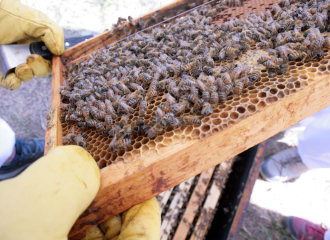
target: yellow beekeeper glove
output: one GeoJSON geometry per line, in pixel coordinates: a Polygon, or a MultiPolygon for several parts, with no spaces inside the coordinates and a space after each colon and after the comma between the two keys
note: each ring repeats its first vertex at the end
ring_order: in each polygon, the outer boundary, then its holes
{"type": "Polygon", "coordinates": [[[134,206],[125,212],[121,215],[117,215],[100,224],[100,229],[96,226],[87,229],[85,238],[81,240],[159,240],[160,238],[161,216],[159,204],[155,197],[151,199],[140,204],[134,206]]]}
{"type": "Polygon", "coordinates": [[[80,215],[90,204],[97,194],[100,184],[100,174],[98,166],[92,156],[85,150],[78,146],[61,146],[53,149],[45,156],[39,159],[17,177],[0,182],[0,240],[68,240],[67,236],[71,228],[80,215]]]}
{"type": "MultiPolygon", "coordinates": [[[[56,55],[61,55],[64,50],[64,43],[63,30],[54,22],[40,12],[23,4],[18,0],[2,0],[0,3],[0,45],[15,43],[29,43],[42,40],[51,52],[56,55]]],[[[51,62],[36,54],[32,54],[27,58],[27,62],[23,63],[16,67],[15,73],[10,73],[7,77],[0,73],[0,85],[7,89],[16,89],[20,87],[22,81],[27,82],[31,80],[33,76],[42,77],[49,75],[51,72],[51,62]]]]}

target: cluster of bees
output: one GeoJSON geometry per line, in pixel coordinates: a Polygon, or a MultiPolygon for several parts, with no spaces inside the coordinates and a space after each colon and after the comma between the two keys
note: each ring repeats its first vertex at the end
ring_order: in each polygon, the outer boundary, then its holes
{"type": "Polygon", "coordinates": [[[247,87],[260,79],[260,72],[240,63],[239,59],[253,46],[266,51],[268,55],[261,56],[256,64],[263,64],[271,76],[285,73],[288,61],[297,60],[306,61],[323,58],[323,47],[330,47],[330,37],[323,38],[322,32],[328,30],[328,17],[327,13],[329,5],[328,1],[296,1],[284,0],[279,4],[259,15],[249,14],[247,19],[233,19],[221,25],[212,25],[213,18],[217,13],[227,9],[220,3],[214,6],[208,5],[195,9],[187,14],[168,23],[132,35],[124,40],[108,46],[91,55],[89,60],[70,65],[67,72],[66,85],[60,91],[63,103],[61,117],[62,121],[75,122],[81,129],[92,128],[112,138],[109,148],[113,152],[125,149],[130,145],[132,135],[143,134],[149,138],[153,138],[163,133],[165,129],[175,129],[183,125],[199,125],[203,116],[213,113],[213,108],[225,102],[230,94],[239,95],[247,87]],[[157,106],[154,117],[147,124],[144,118],[151,102],[158,96],[162,96],[163,102],[157,106]],[[140,117],[132,122],[132,116],[135,112],[140,117]]]}

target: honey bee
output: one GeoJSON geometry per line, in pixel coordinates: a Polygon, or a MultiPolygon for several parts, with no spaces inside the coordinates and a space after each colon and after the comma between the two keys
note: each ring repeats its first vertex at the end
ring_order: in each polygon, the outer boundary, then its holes
{"type": "Polygon", "coordinates": [[[121,99],[119,99],[118,106],[119,111],[124,113],[125,114],[130,113],[134,113],[134,109],[132,108],[128,105],[121,99]]]}
{"type": "Polygon", "coordinates": [[[219,103],[221,103],[221,104],[226,102],[227,94],[226,95],[225,91],[221,90],[223,91],[221,91],[218,93],[219,97],[219,103]]]}
{"type": "Polygon", "coordinates": [[[182,120],[183,124],[190,125],[195,125],[193,124],[199,125],[201,124],[201,120],[198,117],[194,116],[184,116],[181,118],[181,122],[182,120]]]}
{"type": "Polygon", "coordinates": [[[145,132],[147,135],[147,137],[151,139],[156,137],[158,134],[158,133],[162,132],[164,128],[160,122],[159,122],[152,127],[148,129],[147,128],[145,132]]]}
{"type": "Polygon", "coordinates": [[[202,71],[209,75],[212,75],[213,73],[213,69],[212,68],[208,66],[204,66],[202,69],[204,70],[202,71]]]}
{"type": "Polygon", "coordinates": [[[105,99],[106,111],[107,114],[111,115],[113,119],[117,117],[117,115],[114,108],[113,107],[111,101],[107,99],[105,99]]]}
{"type": "Polygon", "coordinates": [[[203,98],[205,102],[209,102],[210,100],[210,92],[206,90],[202,92],[202,98],[203,98]]]}
{"type": "Polygon", "coordinates": [[[166,96],[166,103],[167,103],[171,105],[175,104],[176,102],[175,98],[169,93],[167,93],[166,96]]]}
{"type": "Polygon", "coordinates": [[[80,133],[80,135],[79,133],[75,139],[75,143],[79,146],[84,148],[85,149],[86,149],[87,143],[85,139],[84,138],[82,133],[80,133]]]}
{"type": "Polygon", "coordinates": [[[188,105],[189,107],[189,103],[186,101],[182,101],[182,102],[171,105],[172,112],[174,115],[178,115],[182,113],[186,108],[188,105]]]}
{"type": "Polygon", "coordinates": [[[94,127],[95,128],[99,122],[93,119],[90,119],[86,121],[86,126],[89,127],[94,127]]]}
{"type": "Polygon", "coordinates": [[[230,76],[228,72],[225,72],[222,76],[222,78],[221,78],[223,82],[225,85],[232,84],[232,81],[230,76]]]}
{"type": "Polygon", "coordinates": [[[201,113],[203,115],[207,115],[213,113],[213,110],[211,104],[207,102],[204,102],[203,105],[201,113]]]}
{"type": "Polygon", "coordinates": [[[129,118],[129,116],[127,115],[122,115],[120,121],[119,122],[119,126],[123,128],[123,126],[128,124],[129,118]]]}
{"type": "Polygon", "coordinates": [[[294,51],[289,54],[288,55],[289,60],[294,61],[292,60],[303,59],[307,56],[307,54],[303,52],[294,51]]]}
{"type": "Polygon", "coordinates": [[[117,152],[126,148],[130,145],[131,145],[131,141],[130,139],[122,138],[118,140],[117,139],[115,136],[111,142],[110,141],[109,147],[112,152],[117,152]]]}
{"type": "Polygon", "coordinates": [[[263,56],[265,55],[261,56],[259,57],[261,58],[258,58],[257,62],[261,64],[262,64],[267,61],[271,59],[269,56],[263,56]]]}
{"type": "Polygon", "coordinates": [[[210,103],[213,104],[218,104],[219,100],[219,94],[218,93],[214,91],[214,92],[211,93],[210,99],[210,103]]]}
{"type": "Polygon", "coordinates": [[[63,139],[65,141],[70,141],[71,143],[75,143],[76,141],[76,137],[74,129],[74,127],[72,127],[71,132],[72,133],[68,133],[63,139]]]}
{"type": "Polygon", "coordinates": [[[249,79],[250,79],[252,83],[258,81],[260,78],[260,72],[258,71],[254,71],[249,75],[249,79]]]}
{"type": "Polygon", "coordinates": [[[111,115],[106,115],[104,118],[105,125],[107,126],[107,127],[112,125],[113,124],[113,120],[111,115]]]}
{"type": "Polygon", "coordinates": [[[241,94],[244,88],[244,83],[240,81],[237,81],[235,84],[235,86],[233,90],[233,93],[239,95],[237,94],[241,94]]]}
{"type": "Polygon", "coordinates": [[[227,96],[232,93],[233,89],[233,85],[232,84],[228,84],[227,86],[226,84],[224,90],[227,96]]]}
{"type": "Polygon", "coordinates": [[[139,105],[139,115],[140,117],[144,117],[146,112],[147,112],[148,105],[147,101],[143,100],[142,100],[139,105]]]}

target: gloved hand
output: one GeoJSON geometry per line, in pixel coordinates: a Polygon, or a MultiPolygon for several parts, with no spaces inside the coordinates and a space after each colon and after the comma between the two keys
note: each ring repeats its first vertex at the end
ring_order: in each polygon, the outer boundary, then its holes
{"type": "Polygon", "coordinates": [[[18,176],[14,178],[0,182],[0,240],[35,240],[39,239],[56,240],[67,240],[67,236],[71,228],[79,216],[90,204],[97,194],[100,184],[100,174],[99,169],[95,161],[87,151],[78,146],[61,146],[53,149],[45,156],[39,159],[18,176]]]}
{"type": "MultiPolygon", "coordinates": [[[[43,41],[51,52],[56,55],[61,55],[64,50],[64,43],[63,30],[54,22],[40,12],[23,4],[18,0],[2,0],[0,3],[0,44],[9,44],[14,43],[25,44],[37,41],[43,41]]],[[[31,80],[33,76],[42,77],[49,75],[51,72],[51,62],[36,54],[32,54],[27,58],[27,62],[23,63],[16,67],[15,73],[10,73],[6,78],[0,71],[0,85],[7,89],[17,89],[21,86],[21,81],[27,82],[31,80]]]]}
{"type": "Polygon", "coordinates": [[[160,240],[160,234],[161,220],[159,204],[155,197],[151,199],[140,204],[134,206],[125,212],[121,215],[117,215],[100,224],[100,228],[96,226],[87,229],[85,238],[81,240],[147,240],[160,240]]]}
{"type": "MultiPolygon", "coordinates": [[[[79,216],[90,204],[97,194],[100,184],[100,174],[99,169],[95,161],[87,151],[80,147],[71,145],[67,146],[56,147],[45,156],[39,159],[17,177],[0,182],[0,230],[0,240],[34,240],[38,239],[57,240],[67,240],[68,233],[79,216]]],[[[85,240],[140,240],[144,239],[153,240],[160,240],[160,225],[161,221],[160,210],[158,201],[154,198],[145,202],[132,207],[121,215],[114,216],[100,225],[104,233],[96,226],[87,230],[85,240]]]]}

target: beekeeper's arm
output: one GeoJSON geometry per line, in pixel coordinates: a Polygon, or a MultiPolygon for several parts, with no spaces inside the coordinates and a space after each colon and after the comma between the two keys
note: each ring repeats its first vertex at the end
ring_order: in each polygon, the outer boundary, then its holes
{"type": "MultiPolygon", "coordinates": [[[[51,52],[56,55],[61,55],[64,50],[64,41],[62,28],[42,13],[21,3],[19,0],[0,0],[0,45],[16,43],[24,44],[42,40],[51,52]]],[[[21,81],[28,82],[35,76],[40,77],[48,76],[51,72],[51,61],[46,60],[39,55],[33,54],[28,57],[26,62],[16,66],[15,73],[11,73],[6,76],[0,70],[0,85],[5,88],[11,90],[20,88],[21,81]]]]}

